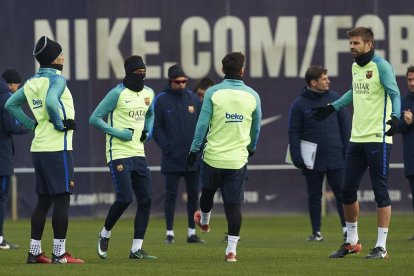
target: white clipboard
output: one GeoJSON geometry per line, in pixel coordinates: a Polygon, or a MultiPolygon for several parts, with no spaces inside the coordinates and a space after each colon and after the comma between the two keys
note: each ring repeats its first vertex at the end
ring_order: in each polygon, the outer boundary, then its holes
{"type": "MultiPolygon", "coordinates": [[[[314,164],[316,155],[317,148],[317,144],[315,143],[303,140],[300,140],[300,145],[302,158],[307,168],[311,170],[314,168],[314,164]]],[[[290,153],[290,148],[288,144],[285,160],[285,162],[289,164],[293,164],[290,153]]]]}

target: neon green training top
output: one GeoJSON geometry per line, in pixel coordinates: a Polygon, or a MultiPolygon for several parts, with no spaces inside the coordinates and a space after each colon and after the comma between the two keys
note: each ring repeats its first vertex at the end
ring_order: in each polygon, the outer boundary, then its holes
{"type": "Polygon", "coordinates": [[[31,152],[51,152],[67,150],[72,150],[72,146],[73,130],[63,131],[64,126],[62,120],[75,118],[75,113],[72,95],[66,85],[66,81],[59,70],[48,68],[39,68],[38,72],[10,97],[5,106],[10,113],[27,128],[35,131],[35,135],[31,147],[31,152]],[[26,101],[38,124],[35,129],[35,122],[24,113],[21,107],[26,101]]]}
{"type": "Polygon", "coordinates": [[[203,154],[203,160],[209,165],[216,168],[231,169],[240,169],[247,163],[248,151],[255,151],[260,130],[261,116],[262,116],[260,98],[256,91],[245,85],[242,80],[230,79],[226,79],[220,83],[211,87],[206,91],[200,115],[197,124],[194,138],[191,147],[191,151],[198,152],[206,136],[207,141],[203,154]]]}
{"type": "Polygon", "coordinates": [[[393,116],[400,118],[400,108],[401,104],[400,97],[400,92],[396,82],[395,74],[391,65],[383,58],[374,53],[372,60],[364,66],[360,66],[354,62],[352,66],[352,88],[339,99],[332,104],[336,111],[349,104],[353,103],[354,110],[352,124],[352,129],[350,141],[358,143],[375,142],[379,142],[392,143],[392,137],[384,134],[390,128],[386,123],[393,116]]]}
{"type": "Polygon", "coordinates": [[[150,137],[152,132],[154,117],[153,107],[154,91],[145,85],[142,91],[136,92],[129,89],[121,83],[110,91],[100,103],[92,114],[89,121],[92,125],[106,133],[106,158],[108,163],[113,160],[139,156],[145,157],[144,144],[140,140],[143,129],[148,132],[148,137],[150,137]],[[103,120],[107,117],[107,123],[103,120]]]}

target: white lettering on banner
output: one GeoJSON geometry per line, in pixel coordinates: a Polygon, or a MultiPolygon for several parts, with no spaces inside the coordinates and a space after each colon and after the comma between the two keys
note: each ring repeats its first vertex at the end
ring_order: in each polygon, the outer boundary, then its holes
{"type": "Polygon", "coordinates": [[[283,59],[285,66],[285,77],[296,77],[298,73],[297,65],[298,55],[298,45],[297,22],[297,18],[293,16],[285,17],[282,16],[278,18],[274,39],[272,37],[271,28],[268,17],[250,17],[250,71],[251,77],[262,77],[264,68],[263,61],[264,60],[266,64],[269,77],[279,77],[282,61],[283,59]]]}
{"type": "Polygon", "coordinates": [[[109,205],[114,203],[116,198],[116,194],[114,193],[93,193],[91,194],[72,194],[71,196],[70,205],[73,206],[91,206],[99,204],[105,204],[109,205]]]}
{"type": "MultiPolygon", "coordinates": [[[[258,203],[259,201],[259,192],[257,191],[245,191],[244,194],[244,203],[258,203]]],[[[223,204],[223,200],[220,192],[216,192],[216,193],[213,200],[214,200],[214,203],[223,204]]]]}
{"type": "MultiPolygon", "coordinates": [[[[273,77],[302,77],[307,67],[312,63],[322,64],[321,56],[332,77],[339,76],[339,55],[349,54],[349,43],[345,32],[356,25],[368,26],[374,30],[376,41],[388,41],[389,61],[394,67],[397,76],[404,76],[406,68],[414,62],[414,21],[414,15],[390,15],[386,19],[370,13],[355,19],[352,15],[313,15],[309,29],[299,29],[299,16],[278,16],[274,27],[271,23],[275,19],[264,16],[255,16],[244,18],[233,16],[223,16],[212,22],[200,16],[190,16],[184,19],[179,30],[170,30],[168,25],[162,25],[161,17],[141,18],[96,18],[96,24],[90,24],[89,19],[57,19],[56,21],[40,19],[34,21],[34,38],[36,42],[43,34],[57,40],[63,46],[65,57],[65,69],[63,73],[69,80],[71,70],[76,80],[86,80],[90,78],[90,60],[96,60],[96,79],[111,79],[111,73],[120,80],[124,77],[123,59],[132,54],[140,54],[147,63],[147,79],[159,79],[166,75],[167,64],[180,63],[190,78],[199,78],[213,71],[222,76],[221,58],[230,51],[241,51],[247,55],[247,74],[254,78],[273,77]],[[170,46],[180,52],[180,60],[166,61],[160,50],[163,35],[159,35],[159,41],[147,39],[146,32],[162,32],[164,27],[164,32],[181,34],[179,42],[170,46]],[[121,53],[120,46],[126,37],[131,37],[131,53],[121,53]],[[88,30],[90,26],[96,25],[96,43],[89,43],[88,30]],[[319,38],[323,36],[323,47],[316,48],[319,38]],[[154,56],[155,64],[147,61],[147,56],[154,56]],[[74,55],[74,69],[71,68],[71,54],[74,55]],[[91,44],[96,45],[96,49],[90,49],[91,44]]],[[[387,58],[385,50],[376,48],[378,54],[387,58]]]]}
{"type": "MultiPolygon", "coordinates": [[[[375,198],[374,191],[372,190],[359,190],[357,193],[359,203],[360,202],[375,202],[375,198]]],[[[389,195],[392,202],[400,202],[402,199],[401,191],[399,190],[389,190],[389,195]]]]}
{"type": "Polygon", "coordinates": [[[211,31],[207,21],[201,17],[190,17],[185,19],[181,27],[181,54],[182,60],[181,64],[187,72],[191,72],[191,76],[194,78],[200,78],[208,74],[211,66],[211,53],[207,51],[201,51],[196,52],[196,47],[198,43],[207,43],[211,41],[211,31]]]}

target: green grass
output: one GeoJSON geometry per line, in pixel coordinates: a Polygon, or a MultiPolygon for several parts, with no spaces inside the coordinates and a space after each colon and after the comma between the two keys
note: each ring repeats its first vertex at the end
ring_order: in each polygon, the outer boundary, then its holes
{"type": "MultiPolygon", "coordinates": [[[[211,233],[200,235],[208,242],[204,244],[186,244],[186,220],[183,216],[176,218],[175,225],[176,244],[166,246],[163,241],[165,237],[164,220],[160,217],[151,217],[143,248],[160,258],[156,260],[128,260],[131,244],[133,219],[122,218],[113,230],[107,260],[101,260],[96,254],[97,235],[103,224],[103,219],[71,219],[68,232],[67,250],[75,256],[85,260],[85,265],[25,265],[30,234],[30,223],[27,219],[16,222],[6,221],[5,227],[6,239],[21,245],[20,250],[0,250],[0,275],[111,275],[115,276],[128,275],[282,275],[328,275],[339,274],[368,275],[414,275],[414,241],[407,241],[414,233],[414,218],[408,214],[393,215],[387,246],[391,258],[384,260],[365,260],[364,258],[370,248],[376,244],[376,215],[362,215],[359,224],[359,234],[363,247],[362,253],[355,256],[348,256],[343,259],[328,259],[329,253],[337,249],[342,242],[338,216],[334,215],[327,216],[323,220],[322,230],[325,240],[319,243],[306,242],[306,238],[310,233],[309,217],[304,215],[286,216],[245,216],[241,233],[241,240],[237,250],[238,263],[224,263],[224,252],[227,243],[222,242],[226,228],[225,218],[212,215],[211,233]]],[[[43,250],[50,256],[52,247],[51,221],[48,219],[42,243],[43,250]]]]}

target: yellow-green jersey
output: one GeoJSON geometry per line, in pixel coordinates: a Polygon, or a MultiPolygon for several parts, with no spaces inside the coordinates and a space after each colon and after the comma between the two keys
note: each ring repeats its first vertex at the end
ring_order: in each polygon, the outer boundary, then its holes
{"type": "Polygon", "coordinates": [[[384,135],[389,127],[386,123],[393,116],[400,118],[400,108],[401,104],[400,97],[400,92],[396,82],[395,74],[391,65],[383,58],[374,53],[372,60],[363,66],[359,66],[356,62],[352,66],[352,88],[339,99],[333,103],[334,108],[337,110],[353,102],[353,112],[352,129],[350,141],[358,143],[375,142],[379,142],[392,143],[392,137],[384,135]]]}
{"type": "Polygon", "coordinates": [[[225,79],[220,83],[209,88],[205,94],[201,111],[197,124],[193,141],[191,147],[191,151],[198,152],[206,136],[207,141],[204,148],[203,155],[203,161],[212,167],[226,169],[240,169],[247,163],[248,151],[255,152],[260,130],[261,116],[261,107],[260,98],[256,91],[245,85],[242,80],[232,79],[225,79]]]}
{"type": "Polygon", "coordinates": [[[66,85],[66,81],[59,70],[48,68],[40,68],[37,73],[24,84],[9,100],[6,104],[6,108],[12,113],[15,118],[19,121],[27,128],[35,131],[35,135],[31,147],[31,152],[51,152],[67,150],[72,150],[72,146],[73,130],[63,131],[64,127],[62,120],[75,119],[75,112],[72,95],[66,85]],[[37,124],[23,113],[21,106],[27,102],[29,107],[35,118],[37,124]]]}
{"type": "Polygon", "coordinates": [[[100,103],[90,117],[90,124],[106,133],[106,154],[107,162],[118,159],[140,156],[145,157],[144,144],[139,140],[144,129],[150,137],[152,132],[154,117],[153,107],[154,91],[145,85],[142,91],[136,92],[129,89],[121,83],[110,91],[100,103]],[[107,122],[104,121],[107,116],[107,122]]]}

